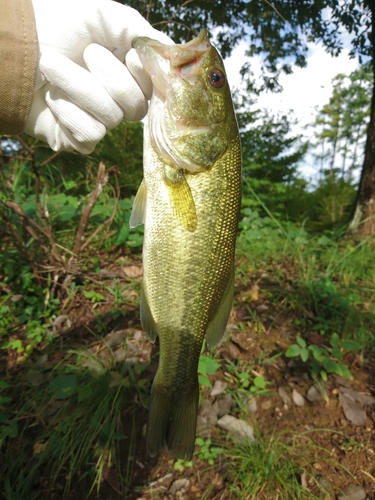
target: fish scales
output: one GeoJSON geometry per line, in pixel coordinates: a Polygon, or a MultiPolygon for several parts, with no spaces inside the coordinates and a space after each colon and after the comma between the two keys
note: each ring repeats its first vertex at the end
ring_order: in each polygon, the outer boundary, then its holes
{"type": "MultiPolygon", "coordinates": [[[[159,367],[151,391],[150,413],[147,434],[147,446],[150,454],[155,456],[166,444],[174,457],[189,459],[193,455],[198,404],[198,385],[197,370],[202,343],[206,333],[208,345],[216,344],[224,332],[232,301],[234,253],[241,193],[241,156],[238,130],[231,101],[226,103],[225,114],[222,109],[224,100],[215,89],[212,96],[196,97],[196,89],[186,87],[191,93],[190,103],[210,106],[208,112],[217,117],[219,125],[211,139],[199,136],[199,117],[197,122],[198,136],[187,137],[187,151],[198,160],[197,171],[189,171],[184,162],[182,168],[160,152],[151,133],[157,116],[151,113],[150,124],[144,128],[144,179],[142,187],[143,197],[137,194],[134,211],[140,210],[145,224],[143,254],[144,274],[141,298],[141,318],[151,342],[159,335],[160,347],[159,367]],[[221,154],[210,164],[199,165],[200,155],[215,155],[218,148],[221,154]],[[218,136],[221,141],[214,144],[218,136]]],[[[183,120],[183,112],[180,108],[184,87],[171,92],[177,98],[172,107],[175,120],[183,120]]],[[[200,49],[203,40],[207,51],[212,50],[205,33],[198,35],[196,43],[200,49]]],[[[155,90],[155,108],[159,108],[159,120],[163,101],[155,90]]],[[[223,68],[214,51],[213,66],[223,68]]],[[[167,123],[164,129],[176,135],[173,125],[167,123]]],[[[225,89],[225,100],[230,99],[229,89],[225,89]]],[[[211,65],[201,63],[207,72],[211,65]]],[[[163,51],[157,43],[157,50],[163,51]]],[[[133,215],[137,222],[139,215],[133,215]]],[[[135,47],[142,50],[136,42],[135,47]]],[[[186,153],[184,144],[181,149],[186,153]]]]}

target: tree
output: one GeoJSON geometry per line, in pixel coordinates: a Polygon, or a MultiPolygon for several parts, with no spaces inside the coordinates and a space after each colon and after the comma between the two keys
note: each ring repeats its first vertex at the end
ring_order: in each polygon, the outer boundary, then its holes
{"type": "Polygon", "coordinates": [[[307,144],[302,142],[302,137],[291,133],[293,122],[287,115],[277,116],[270,115],[265,111],[257,110],[251,112],[247,111],[237,112],[239,122],[243,163],[243,179],[244,205],[255,205],[259,204],[254,199],[252,194],[253,190],[272,212],[276,216],[294,218],[289,211],[289,206],[296,192],[296,187],[302,180],[298,178],[297,171],[298,165],[306,153],[307,144]]]}
{"type": "Polygon", "coordinates": [[[338,176],[348,181],[352,182],[363,162],[361,151],[364,147],[370,114],[372,77],[370,65],[364,65],[349,75],[339,74],[333,78],[333,93],[328,102],[319,110],[313,125],[312,124],[315,140],[315,157],[320,163],[320,175],[338,176]]]}
{"type": "MultiPolygon", "coordinates": [[[[375,16],[375,2],[371,0],[281,0],[272,2],[265,0],[233,0],[229,2],[222,0],[187,0],[182,3],[178,0],[156,0],[152,3],[129,0],[131,5],[142,12],[145,17],[159,29],[164,29],[177,41],[186,41],[203,28],[214,30],[217,43],[224,56],[228,55],[240,39],[247,39],[249,44],[248,55],[262,54],[264,58],[264,77],[265,85],[272,89],[278,89],[277,77],[280,72],[291,72],[293,64],[302,67],[306,65],[306,56],[308,49],[308,41],[321,42],[328,52],[337,56],[343,48],[342,33],[350,33],[352,40],[351,56],[359,56],[360,63],[365,58],[370,58],[373,75],[375,71],[375,37],[373,27],[375,16]]],[[[375,233],[375,88],[373,84],[371,115],[367,136],[364,161],[352,226],[364,235],[375,233]]],[[[245,74],[249,65],[243,69],[245,74]]]]}

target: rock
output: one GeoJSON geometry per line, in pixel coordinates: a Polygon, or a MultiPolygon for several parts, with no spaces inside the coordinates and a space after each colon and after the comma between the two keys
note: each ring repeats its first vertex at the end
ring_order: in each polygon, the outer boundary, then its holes
{"type": "Polygon", "coordinates": [[[113,348],[118,345],[122,343],[125,338],[127,334],[127,330],[124,329],[120,330],[114,331],[106,335],[103,340],[107,345],[109,348],[113,348]]]}
{"type": "Polygon", "coordinates": [[[293,389],[292,396],[293,401],[295,404],[295,405],[299,407],[303,407],[305,403],[305,400],[303,396],[295,389],[293,389]]]}
{"type": "Polygon", "coordinates": [[[134,332],[133,339],[138,342],[142,340],[144,336],[143,332],[141,330],[137,330],[134,332]]]}
{"type": "Polygon", "coordinates": [[[225,390],[226,389],[228,384],[225,382],[218,380],[216,380],[210,393],[210,394],[211,397],[215,397],[222,394],[225,390]]]}
{"type": "Polygon", "coordinates": [[[200,409],[200,415],[206,419],[209,424],[216,425],[216,424],[218,420],[218,409],[217,405],[212,405],[212,404],[209,400],[205,399],[202,402],[200,409]]]}
{"type": "Polygon", "coordinates": [[[211,438],[211,434],[210,425],[206,417],[204,417],[200,415],[198,415],[197,420],[197,435],[200,437],[204,439],[209,439],[211,438]]]}
{"type": "Polygon", "coordinates": [[[247,404],[248,411],[251,413],[256,413],[258,411],[257,402],[255,398],[252,398],[247,404]]]}
{"type": "Polygon", "coordinates": [[[167,489],[172,479],[173,475],[172,473],[167,473],[166,475],[154,481],[150,482],[151,483],[147,486],[155,487],[156,485],[163,486],[167,489]]]}
{"type": "Polygon", "coordinates": [[[285,388],[281,386],[278,389],[278,393],[284,404],[284,409],[287,409],[291,402],[289,395],[287,393],[285,388]]]}
{"type": "Polygon", "coordinates": [[[321,394],[320,391],[316,385],[314,385],[310,387],[307,392],[306,397],[310,402],[317,402],[322,400],[323,399],[321,394]]]}
{"type": "Polygon", "coordinates": [[[187,489],[189,486],[190,485],[190,481],[186,478],[182,478],[173,482],[169,490],[169,492],[171,495],[175,495],[177,491],[179,491],[183,489],[187,489]]]}
{"type": "Polygon", "coordinates": [[[349,486],[343,489],[342,491],[342,495],[338,495],[338,500],[365,500],[366,498],[366,493],[364,488],[360,486],[356,485],[349,485],[349,486]]]}
{"type": "Polygon", "coordinates": [[[228,414],[233,407],[234,407],[236,403],[235,402],[230,394],[228,394],[222,399],[221,399],[217,402],[218,410],[218,416],[221,417],[224,415],[228,414]]]}
{"type": "Polygon", "coordinates": [[[253,429],[251,425],[244,421],[240,420],[235,417],[229,415],[225,415],[217,421],[217,426],[227,431],[232,438],[237,441],[244,441],[253,442],[255,441],[253,429]]]}

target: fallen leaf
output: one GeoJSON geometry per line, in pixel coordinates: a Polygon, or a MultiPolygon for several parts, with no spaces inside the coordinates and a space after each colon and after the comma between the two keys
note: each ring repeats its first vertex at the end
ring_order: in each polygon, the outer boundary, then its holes
{"type": "Polygon", "coordinates": [[[120,485],[119,480],[115,469],[111,467],[104,466],[102,474],[102,478],[115,490],[119,491],[120,485]]]}
{"type": "Polygon", "coordinates": [[[41,452],[45,451],[47,444],[47,442],[44,443],[40,442],[35,442],[33,446],[33,453],[36,454],[43,453],[41,452]]]}
{"type": "Polygon", "coordinates": [[[343,394],[346,394],[350,396],[356,401],[362,405],[364,406],[369,405],[371,405],[375,403],[375,398],[369,395],[364,394],[357,391],[353,389],[347,388],[340,388],[340,392],[343,394]]]}
{"type": "Polygon", "coordinates": [[[350,394],[346,393],[341,393],[340,391],[339,397],[345,416],[345,417],[355,425],[359,426],[363,426],[366,420],[367,416],[366,412],[355,400],[350,394]]]}
{"type": "Polygon", "coordinates": [[[189,487],[190,483],[190,481],[186,478],[181,478],[183,479],[179,479],[173,482],[170,488],[169,492],[171,495],[175,495],[177,491],[179,491],[183,489],[187,489],[189,487]]]}
{"type": "Polygon", "coordinates": [[[343,495],[338,496],[338,500],[365,500],[366,498],[366,493],[365,489],[361,486],[355,485],[349,485],[349,486],[343,489],[342,491],[343,495]]]}
{"type": "Polygon", "coordinates": [[[222,394],[225,390],[226,389],[228,384],[225,382],[218,380],[216,380],[210,393],[210,394],[211,397],[215,397],[222,394]]]}
{"type": "Polygon", "coordinates": [[[259,287],[257,283],[255,283],[252,287],[247,298],[248,301],[257,301],[259,298],[259,287]]]}
{"type": "Polygon", "coordinates": [[[123,341],[127,334],[128,333],[126,329],[124,329],[120,330],[114,331],[108,334],[104,337],[104,341],[107,345],[108,347],[113,348],[118,345],[123,341]]]}
{"type": "Polygon", "coordinates": [[[126,266],[122,267],[122,271],[126,278],[139,278],[143,276],[143,269],[142,265],[128,265],[130,266],[126,266]]]}

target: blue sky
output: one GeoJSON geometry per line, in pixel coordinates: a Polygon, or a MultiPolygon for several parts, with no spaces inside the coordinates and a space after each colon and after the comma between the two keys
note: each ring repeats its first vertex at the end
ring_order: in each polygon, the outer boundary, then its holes
{"type": "MultiPolygon", "coordinates": [[[[284,89],[282,93],[273,94],[268,92],[261,95],[258,101],[258,107],[267,109],[272,113],[293,113],[299,124],[294,131],[298,133],[302,132],[308,137],[311,133],[303,127],[314,121],[316,114],[316,108],[320,108],[329,101],[332,91],[332,78],[341,73],[348,74],[358,67],[358,60],[349,58],[349,49],[344,49],[339,57],[330,57],[321,45],[310,44],[306,68],[295,67],[291,75],[281,75],[279,81],[284,89]]],[[[239,71],[245,60],[244,53],[247,44],[243,41],[233,52],[231,57],[225,61],[226,70],[231,87],[239,86],[240,81],[239,71]]],[[[304,163],[300,169],[306,178],[312,178],[317,174],[312,165],[312,158],[308,154],[304,163]]],[[[255,77],[260,76],[261,58],[253,58],[251,62],[255,77]]]]}

